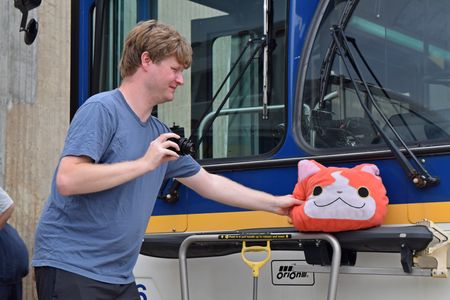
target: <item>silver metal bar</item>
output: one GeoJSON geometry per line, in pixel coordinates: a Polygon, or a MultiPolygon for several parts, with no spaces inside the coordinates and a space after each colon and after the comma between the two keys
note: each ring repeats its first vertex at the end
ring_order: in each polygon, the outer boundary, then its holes
{"type": "MultiPolygon", "coordinates": [[[[340,266],[339,271],[340,274],[370,275],[381,275],[404,276],[414,276],[431,277],[432,273],[432,269],[427,269],[413,268],[411,273],[405,273],[402,268],[388,267],[368,267],[346,266],[340,266]]],[[[328,266],[298,265],[292,267],[294,271],[301,272],[330,273],[330,267],[328,266]]]]}
{"type": "MultiPolygon", "coordinates": [[[[218,116],[227,115],[238,113],[251,113],[256,112],[263,111],[263,106],[254,106],[256,107],[251,107],[231,108],[223,109],[219,112],[218,116]]],[[[200,139],[203,135],[204,128],[211,118],[215,115],[216,111],[211,111],[213,112],[208,113],[203,119],[198,128],[198,133],[200,139]]],[[[269,110],[280,110],[285,108],[285,105],[273,105],[266,108],[269,110]]]]}
{"type": "MultiPolygon", "coordinates": [[[[223,109],[219,112],[218,116],[228,115],[238,113],[252,113],[261,111],[265,111],[263,106],[256,106],[254,107],[249,107],[233,108],[223,109]]],[[[216,113],[216,111],[211,111],[213,112],[208,113],[202,120],[198,128],[198,138],[201,139],[204,133],[204,127],[208,124],[210,119],[213,118],[216,113]]],[[[266,109],[271,110],[281,110],[285,108],[285,105],[273,105],[271,106],[267,106],[266,109]]],[[[200,147],[199,150],[199,158],[203,158],[203,154],[202,147],[200,147]]]]}
{"type": "Polygon", "coordinates": [[[195,242],[216,242],[243,241],[245,240],[260,241],[287,239],[296,240],[324,240],[329,242],[333,250],[331,265],[329,269],[330,277],[328,288],[327,300],[336,300],[337,286],[341,256],[341,248],[339,243],[335,237],[329,234],[321,233],[302,233],[277,233],[273,236],[269,233],[265,234],[264,238],[259,238],[259,234],[254,234],[253,236],[241,234],[243,235],[232,234],[226,235],[213,234],[207,235],[192,235],[186,238],[182,243],[179,250],[179,260],[180,272],[181,292],[182,300],[189,300],[188,276],[187,269],[187,251],[190,245],[195,242]]]}
{"type": "Polygon", "coordinates": [[[265,43],[263,55],[263,106],[262,119],[268,119],[268,108],[267,110],[268,104],[268,58],[269,54],[268,51],[269,47],[269,43],[270,41],[268,40],[269,36],[269,0],[264,0],[264,33],[266,41],[265,43]]]}
{"type": "Polygon", "coordinates": [[[258,298],[258,277],[254,277],[253,280],[253,300],[257,300],[258,298]]]}

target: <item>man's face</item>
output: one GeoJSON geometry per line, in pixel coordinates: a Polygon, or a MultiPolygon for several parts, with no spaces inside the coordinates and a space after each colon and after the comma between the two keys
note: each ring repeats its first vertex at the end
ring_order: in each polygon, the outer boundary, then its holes
{"type": "Polygon", "coordinates": [[[155,104],[160,104],[169,101],[173,100],[175,91],[178,86],[184,84],[183,73],[184,67],[179,63],[175,56],[170,56],[157,63],[150,62],[148,70],[148,76],[147,84],[153,97],[158,102],[155,104]]]}

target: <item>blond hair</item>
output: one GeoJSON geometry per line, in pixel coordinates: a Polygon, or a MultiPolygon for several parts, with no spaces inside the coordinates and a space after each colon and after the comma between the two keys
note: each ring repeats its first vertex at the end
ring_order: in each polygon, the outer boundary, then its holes
{"type": "Polygon", "coordinates": [[[149,21],[140,22],[131,30],[127,36],[119,65],[120,74],[122,78],[133,75],[141,64],[141,54],[148,51],[150,59],[155,63],[158,63],[168,57],[174,55],[178,61],[186,69],[190,67],[192,60],[192,49],[190,45],[183,36],[171,26],[159,23],[155,20],[147,20],[149,21]]]}

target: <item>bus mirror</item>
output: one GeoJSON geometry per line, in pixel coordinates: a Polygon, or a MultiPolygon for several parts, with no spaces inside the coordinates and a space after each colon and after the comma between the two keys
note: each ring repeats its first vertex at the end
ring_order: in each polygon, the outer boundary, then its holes
{"type": "Polygon", "coordinates": [[[37,35],[38,31],[38,23],[33,17],[28,23],[26,27],[25,32],[24,40],[27,45],[31,45],[34,41],[37,35]]]}
{"type": "Polygon", "coordinates": [[[25,33],[24,40],[27,45],[31,45],[34,41],[37,35],[38,31],[38,23],[35,19],[31,19],[27,25],[28,12],[33,9],[37,7],[41,4],[41,0],[14,0],[14,6],[22,12],[22,18],[19,32],[24,31],[25,33]]]}

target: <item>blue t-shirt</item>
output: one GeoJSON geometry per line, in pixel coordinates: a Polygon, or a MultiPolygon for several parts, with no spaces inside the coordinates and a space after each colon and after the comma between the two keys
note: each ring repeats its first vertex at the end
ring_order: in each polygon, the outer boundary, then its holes
{"type": "MultiPolygon", "coordinates": [[[[180,156],[179,159],[165,163],[153,171],[123,184],[101,192],[64,197],[57,192],[54,174],[50,196],[44,208],[36,230],[34,253],[32,262],[33,266],[50,266],[62,269],[103,282],[118,284],[131,283],[134,279],[132,272],[138,256],[142,240],[160,188],[164,179],[175,177],[188,177],[196,174],[200,169],[199,165],[191,156],[180,156]]],[[[135,160],[143,156],[146,152],[151,142],[163,133],[170,131],[168,127],[154,117],[150,117],[147,122],[141,122],[135,113],[130,109],[119,89],[94,95],[79,108],[70,126],[62,156],[90,156],[96,163],[107,164],[135,160]]]]}

